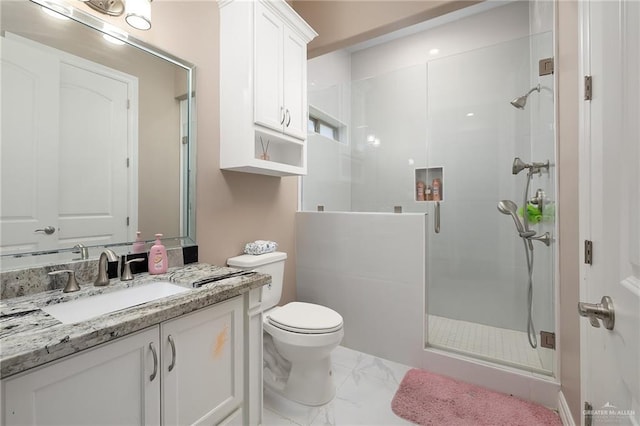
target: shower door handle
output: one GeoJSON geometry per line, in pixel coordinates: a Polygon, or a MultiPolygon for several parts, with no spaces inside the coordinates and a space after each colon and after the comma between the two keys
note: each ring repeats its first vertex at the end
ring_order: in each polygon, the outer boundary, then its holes
{"type": "Polygon", "coordinates": [[[434,214],[434,229],[435,233],[440,233],[440,203],[439,201],[435,203],[434,214]]]}

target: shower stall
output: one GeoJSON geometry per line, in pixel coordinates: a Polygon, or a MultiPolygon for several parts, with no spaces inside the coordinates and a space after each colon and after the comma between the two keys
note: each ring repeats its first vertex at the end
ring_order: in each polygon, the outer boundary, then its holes
{"type": "MultiPolygon", "coordinates": [[[[540,61],[553,56],[552,31],[534,31],[541,16],[531,4],[515,2],[467,19],[503,21],[507,15],[526,23],[526,35],[514,30],[497,40],[487,36],[484,45],[476,40],[460,41],[450,55],[429,46],[430,37],[418,35],[357,51],[333,53],[333,57],[310,62],[308,164],[308,175],[302,178],[298,255],[301,262],[298,279],[298,296],[331,305],[332,298],[317,285],[312,289],[302,287],[310,278],[305,251],[331,250],[324,239],[332,230],[317,230],[322,220],[332,227],[345,220],[344,234],[335,233],[335,244],[343,244],[360,221],[370,225],[362,231],[363,242],[373,231],[377,238],[362,245],[380,244],[375,250],[354,247],[342,253],[341,261],[357,263],[360,250],[375,258],[374,251],[389,250],[377,260],[403,262],[394,255],[406,243],[422,253],[410,267],[419,271],[420,300],[404,301],[386,314],[397,317],[411,303],[420,304],[420,349],[550,377],[554,376],[556,188],[553,74],[541,72],[540,61]],[[424,52],[421,60],[406,61],[399,46],[417,47],[424,52]],[[424,230],[414,218],[415,229],[396,224],[400,216],[424,216],[424,230]],[[323,234],[324,247],[312,247],[304,232],[323,234]],[[324,85],[319,75],[340,75],[342,81],[324,85]],[[329,219],[313,219],[331,212],[342,212],[329,219]]],[[[353,293],[349,311],[368,301],[367,288],[376,289],[373,278],[371,286],[340,293],[343,300],[353,293]]],[[[414,352],[398,362],[422,364],[414,352]]],[[[316,268],[326,282],[330,264],[316,268]]],[[[464,27],[464,20],[449,24],[452,30],[464,27]]],[[[349,344],[348,318],[345,318],[345,344],[349,344]]],[[[400,274],[409,266],[387,266],[400,274]]],[[[364,337],[352,340],[357,347],[364,337]]],[[[481,24],[469,21],[466,28],[481,24]]],[[[397,298],[388,296],[389,306],[397,298]]],[[[404,318],[400,324],[416,320],[404,318]]],[[[352,281],[361,280],[356,272],[352,281]]]]}

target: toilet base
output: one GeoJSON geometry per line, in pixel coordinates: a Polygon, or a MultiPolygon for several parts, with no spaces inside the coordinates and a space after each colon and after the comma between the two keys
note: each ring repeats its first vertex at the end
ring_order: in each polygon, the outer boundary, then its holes
{"type": "Polygon", "coordinates": [[[265,386],[288,399],[301,404],[309,406],[318,406],[326,404],[334,398],[336,392],[334,383],[330,357],[319,360],[314,360],[310,362],[304,361],[299,361],[292,364],[289,376],[286,382],[274,381],[271,374],[264,374],[264,382],[265,386]]]}

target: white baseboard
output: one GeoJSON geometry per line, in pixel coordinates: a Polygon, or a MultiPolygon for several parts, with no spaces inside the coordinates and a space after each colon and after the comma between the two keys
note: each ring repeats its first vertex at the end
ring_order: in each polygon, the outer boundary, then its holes
{"type": "Polygon", "coordinates": [[[569,408],[566,400],[561,390],[558,394],[558,410],[563,426],[577,426],[573,419],[573,417],[569,408]]]}

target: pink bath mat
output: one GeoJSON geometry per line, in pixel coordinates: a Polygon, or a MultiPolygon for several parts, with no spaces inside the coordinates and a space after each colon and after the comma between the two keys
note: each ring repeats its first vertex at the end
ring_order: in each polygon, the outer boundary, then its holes
{"type": "Polygon", "coordinates": [[[407,420],[421,425],[454,426],[540,426],[545,425],[562,426],[561,420],[555,412],[542,406],[510,396],[419,369],[411,369],[404,377],[392,401],[392,409],[395,414],[407,420]]]}

